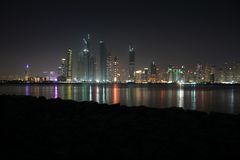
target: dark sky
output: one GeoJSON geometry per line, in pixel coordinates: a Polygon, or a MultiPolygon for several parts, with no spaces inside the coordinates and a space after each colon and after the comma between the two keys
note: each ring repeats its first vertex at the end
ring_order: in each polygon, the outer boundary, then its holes
{"type": "Polygon", "coordinates": [[[74,56],[80,52],[82,39],[90,32],[94,51],[98,55],[98,40],[104,40],[112,54],[120,57],[121,67],[126,67],[128,59],[128,46],[130,43],[134,45],[136,52],[136,64],[137,68],[148,66],[152,60],[156,61],[160,68],[166,68],[169,63],[180,65],[192,66],[198,62],[215,64],[219,65],[226,61],[239,60],[240,45],[240,24],[239,19],[240,15],[238,5],[231,1],[220,2],[220,1],[193,1],[168,0],[155,2],[150,0],[146,1],[110,1],[73,0],[57,1],[35,0],[13,1],[9,0],[0,2],[0,51],[1,55],[0,64],[0,75],[24,75],[24,64],[30,64],[32,73],[36,74],[40,74],[44,71],[56,70],[60,62],[60,58],[64,57],[66,49],[69,47],[73,49],[74,56]]]}

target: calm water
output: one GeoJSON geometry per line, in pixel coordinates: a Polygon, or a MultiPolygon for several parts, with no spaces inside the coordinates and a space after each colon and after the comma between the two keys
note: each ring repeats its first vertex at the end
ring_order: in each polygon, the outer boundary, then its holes
{"type": "Polygon", "coordinates": [[[44,96],[47,98],[55,98],[59,97],[63,99],[69,99],[79,101],[90,101],[88,100],[96,101],[100,103],[106,103],[110,104],[119,103],[130,106],[137,106],[142,105],[160,108],[175,106],[193,110],[206,111],[206,112],[213,111],[228,113],[240,113],[240,86],[220,85],[219,86],[213,85],[190,85],[186,86],[162,85],[145,85],[123,84],[122,85],[116,84],[110,84],[106,85],[96,84],[53,84],[49,85],[0,85],[0,94],[32,95],[35,96],[44,96]]]}

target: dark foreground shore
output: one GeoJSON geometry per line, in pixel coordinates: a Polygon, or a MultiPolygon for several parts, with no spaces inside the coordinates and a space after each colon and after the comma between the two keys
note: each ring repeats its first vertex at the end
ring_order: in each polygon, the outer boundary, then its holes
{"type": "Polygon", "coordinates": [[[0,96],[2,124],[2,138],[1,143],[4,148],[2,150],[5,157],[17,159],[48,159],[52,158],[57,159],[82,158],[107,159],[144,159],[181,158],[204,159],[212,158],[229,159],[235,157],[239,158],[240,138],[240,115],[233,115],[217,113],[206,113],[194,111],[185,111],[179,108],[159,109],[155,109],[143,107],[128,107],[117,105],[108,105],[98,104],[94,102],[84,102],[66,101],[59,99],[53,99],[47,100],[43,97],[37,98],[28,96],[7,96],[0,96]]]}

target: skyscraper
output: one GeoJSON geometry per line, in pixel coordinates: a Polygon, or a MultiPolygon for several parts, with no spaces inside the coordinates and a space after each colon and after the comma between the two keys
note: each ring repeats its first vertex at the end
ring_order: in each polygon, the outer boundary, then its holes
{"type": "Polygon", "coordinates": [[[86,81],[84,82],[88,81],[89,77],[89,51],[87,49],[83,49],[81,53],[80,60],[80,80],[82,81],[86,81]]]}
{"type": "Polygon", "coordinates": [[[157,69],[156,65],[154,61],[153,60],[150,66],[150,82],[152,83],[156,83],[157,79],[157,69]]]}
{"type": "Polygon", "coordinates": [[[144,68],[143,71],[142,75],[143,73],[143,83],[148,83],[149,77],[149,69],[148,68],[144,68]]]}
{"type": "Polygon", "coordinates": [[[66,77],[67,79],[66,78],[67,82],[72,82],[72,50],[69,48],[67,51],[67,75],[66,77]]]}
{"type": "Polygon", "coordinates": [[[173,83],[174,81],[173,72],[174,66],[171,64],[169,64],[167,74],[168,72],[168,83],[173,83]]]}
{"type": "Polygon", "coordinates": [[[179,83],[183,83],[185,80],[184,71],[185,73],[184,69],[185,71],[185,67],[183,66],[180,67],[175,65],[170,64],[168,67],[168,73],[167,71],[168,75],[168,83],[177,83],[175,82],[179,83]]]}
{"type": "Polygon", "coordinates": [[[112,82],[112,56],[110,52],[107,53],[106,69],[106,81],[108,82],[112,82]]]}
{"type": "Polygon", "coordinates": [[[95,82],[96,80],[96,58],[95,54],[91,54],[89,60],[89,81],[91,82],[95,82]]]}
{"type": "Polygon", "coordinates": [[[104,41],[100,41],[99,43],[100,51],[100,82],[106,82],[107,78],[107,51],[106,46],[104,41]]]}
{"type": "Polygon", "coordinates": [[[90,36],[88,33],[87,38],[82,38],[82,48],[79,55],[78,62],[78,68],[77,77],[78,81],[87,82],[91,82],[96,80],[96,57],[94,53],[92,52],[90,42],[90,36]]]}
{"type": "Polygon", "coordinates": [[[129,74],[128,78],[129,82],[134,82],[134,78],[135,66],[135,51],[133,47],[131,46],[133,45],[129,45],[129,74]]]}
{"type": "Polygon", "coordinates": [[[112,77],[113,81],[113,82],[117,82],[120,81],[119,77],[120,79],[119,66],[119,59],[116,55],[113,59],[113,79],[112,77]]]}
{"type": "Polygon", "coordinates": [[[200,83],[204,82],[204,74],[203,65],[199,63],[198,65],[197,63],[196,70],[196,80],[195,78],[196,83],[200,83]]]}
{"type": "Polygon", "coordinates": [[[209,64],[205,64],[203,69],[204,73],[203,72],[204,76],[204,82],[208,83],[211,82],[211,66],[209,64]]]}
{"type": "Polygon", "coordinates": [[[135,73],[135,83],[142,83],[143,82],[142,78],[143,80],[143,74],[142,70],[137,70],[135,73]]]}
{"type": "Polygon", "coordinates": [[[29,81],[30,75],[30,67],[28,63],[25,67],[25,75],[24,79],[25,81],[29,81]]]}
{"type": "Polygon", "coordinates": [[[88,50],[89,58],[88,63],[89,61],[88,68],[88,73],[89,71],[87,81],[90,82],[95,82],[96,80],[96,56],[93,52],[91,46],[90,39],[91,41],[90,36],[90,34],[87,35],[87,40],[85,40],[85,46],[84,48],[88,50]]]}
{"type": "Polygon", "coordinates": [[[58,75],[58,81],[64,81],[62,82],[66,81],[66,60],[67,59],[63,58],[61,60],[61,66],[58,67],[58,73],[59,77],[58,75]]]}

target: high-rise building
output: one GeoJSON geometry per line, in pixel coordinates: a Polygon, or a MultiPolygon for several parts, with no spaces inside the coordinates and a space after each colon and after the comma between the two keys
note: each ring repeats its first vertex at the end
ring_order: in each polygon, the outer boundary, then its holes
{"type": "Polygon", "coordinates": [[[210,83],[215,83],[216,70],[216,66],[212,65],[210,71],[210,83]]]}
{"type": "Polygon", "coordinates": [[[204,69],[204,82],[209,83],[211,80],[211,66],[209,64],[205,64],[204,67],[203,71],[204,69]]]}
{"type": "Polygon", "coordinates": [[[72,82],[72,50],[69,48],[67,51],[67,72],[66,81],[68,82],[72,82]]]}
{"type": "Polygon", "coordinates": [[[112,78],[112,57],[110,52],[108,52],[107,57],[106,72],[106,81],[108,82],[112,82],[113,81],[112,78]]]}
{"type": "Polygon", "coordinates": [[[96,80],[96,56],[93,54],[90,55],[89,64],[89,81],[91,82],[95,82],[96,80]]]}
{"type": "Polygon", "coordinates": [[[215,83],[220,83],[224,82],[225,78],[224,75],[224,71],[222,67],[218,67],[216,70],[215,83]]]}
{"type": "Polygon", "coordinates": [[[25,67],[25,75],[24,79],[25,81],[29,81],[30,77],[30,67],[28,63],[25,67]]]}
{"type": "Polygon", "coordinates": [[[178,82],[176,83],[181,83],[185,82],[185,77],[184,72],[185,68],[184,66],[180,67],[170,64],[168,68],[168,83],[174,83],[178,82]]]}
{"type": "Polygon", "coordinates": [[[77,77],[78,81],[85,82],[94,82],[96,79],[96,57],[94,53],[92,52],[90,42],[90,35],[88,34],[87,38],[83,38],[82,43],[82,47],[81,51],[79,55],[78,62],[78,70],[77,77]]]}
{"type": "Polygon", "coordinates": [[[120,79],[121,83],[126,83],[128,79],[128,70],[127,70],[123,68],[123,69],[120,70],[120,79]]]}
{"type": "Polygon", "coordinates": [[[148,68],[144,68],[142,72],[142,82],[144,83],[148,83],[149,79],[149,69],[148,68]]]}
{"type": "Polygon", "coordinates": [[[88,34],[87,41],[87,48],[89,52],[89,74],[88,81],[91,82],[95,82],[96,80],[96,56],[93,52],[90,44],[90,34],[88,34]]]}
{"type": "Polygon", "coordinates": [[[174,66],[171,64],[169,64],[167,74],[168,72],[168,83],[173,83],[174,81],[173,72],[174,66]]]}
{"type": "Polygon", "coordinates": [[[233,67],[232,63],[228,63],[226,61],[224,64],[224,71],[223,69],[224,75],[224,82],[231,83],[233,80],[233,67]]]}
{"type": "Polygon", "coordinates": [[[178,82],[184,83],[186,80],[185,66],[183,65],[178,69],[179,73],[179,77],[178,82]]]}
{"type": "Polygon", "coordinates": [[[96,80],[96,55],[91,52],[90,43],[90,35],[88,34],[87,38],[83,38],[82,43],[82,49],[79,56],[78,65],[78,71],[77,78],[79,81],[86,82],[91,82],[96,80]]]}
{"type": "Polygon", "coordinates": [[[100,60],[100,82],[106,82],[107,80],[107,50],[106,45],[104,41],[100,41],[99,43],[100,51],[100,56],[99,54],[100,60]]]}
{"type": "Polygon", "coordinates": [[[233,82],[236,83],[240,83],[240,62],[233,62],[233,82]]]}
{"type": "Polygon", "coordinates": [[[197,63],[196,70],[195,74],[196,72],[195,77],[195,81],[196,83],[200,83],[204,82],[204,72],[203,65],[199,63],[198,65],[197,63]]]}
{"type": "Polygon", "coordinates": [[[152,83],[156,83],[157,81],[157,69],[156,65],[154,61],[153,60],[150,66],[150,82],[152,83]]]}
{"type": "Polygon", "coordinates": [[[128,81],[130,82],[134,82],[135,76],[134,78],[135,66],[135,51],[133,47],[131,46],[133,45],[129,45],[129,72],[128,81]]]}
{"type": "Polygon", "coordinates": [[[185,82],[190,83],[194,83],[195,81],[195,72],[194,72],[191,70],[187,70],[185,73],[185,82]]]}
{"type": "Polygon", "coordinates": [[[58,81],[62,81],[62,82],[66,81],[66,59],[64,58],[61,59],[61,64],[58,68],[58,73],[59,77],[58,75],[58,81]]]}
{"type": "Polygon", "coordinates": [[[87,82],[89,78],[89,50],[85,49],[83,49],[80,56],[80,65],[79,63],[80,67],[79,66],[80,70],[80,74],[79,72],[80,76],[79,74],[80,81],[85,82],[87,82]]]}
{"type": "Polygon", "coordinates": [[[137,70],[135,73],[135,83],[142,83],[143,75],[143,74],[142,70],[137,70]]]}
{"type": "Polygon", "coordinates": [[[113,79],[112,77],[113,82],[117,82],[120,81],[119,65],[119,59],[116,55],[113,59],[113,79]]]}

